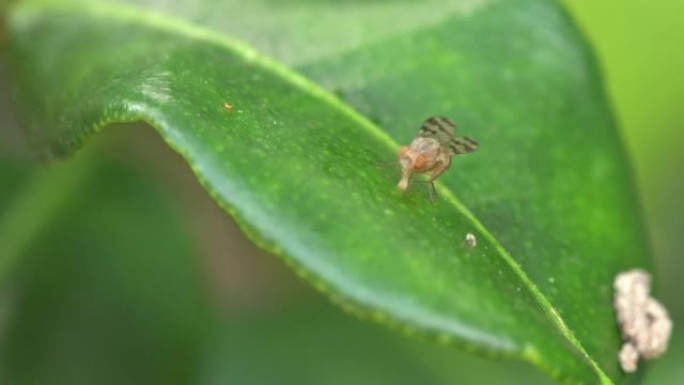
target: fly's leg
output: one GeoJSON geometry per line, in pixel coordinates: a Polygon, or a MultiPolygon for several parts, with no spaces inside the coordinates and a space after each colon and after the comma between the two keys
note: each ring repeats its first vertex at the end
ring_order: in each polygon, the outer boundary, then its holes
{"type": "Polygon", "coordinates": [[[450,165],[449,158],[447,158],[447,162],[437,162],[433,168],[428,172],[427,171],[428,178],[427,182],[430,200],[432,204],[436,204],[436,198],[437,194],[434,185],[434,181],[440,176],[448,169],[450,165]]]}
{"type": "Polygon", "coordinates": [[[432,205],[436,204],[436,198],[437,194],[433,183],[434,179],[431,178],[431,179],[426,182],[428,187],[430,201],[432,205]]]}

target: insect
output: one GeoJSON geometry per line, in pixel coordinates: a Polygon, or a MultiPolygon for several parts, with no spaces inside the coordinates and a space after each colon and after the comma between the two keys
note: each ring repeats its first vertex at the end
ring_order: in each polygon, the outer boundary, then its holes
{"type": "Polygon", "coordinates": [[[441,116],[434,116],[427,119],[421,126],[417,135],[409,146],[403,146],[398,153],[398,157],[402,172],[398,187],[402,190],[407,190],[411,171],[426,174],[428,178],[427,182],[431,201],[434,205],[436,193],[433,182],[450,167],[452,155],[474,152],[478,147],[478,143],[471,138],[454,135],[456,126],[449,118],[441,116]]]}

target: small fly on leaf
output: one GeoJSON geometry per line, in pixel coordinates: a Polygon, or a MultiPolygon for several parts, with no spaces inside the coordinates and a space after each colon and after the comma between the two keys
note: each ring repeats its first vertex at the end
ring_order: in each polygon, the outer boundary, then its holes
{"type": "Polygon", "coordinates": [[[400,165],[402,169],[402,176],[397,186],[402,190],[407,189],[411,172],[413,171],[427,175],[427,180],[431,202],[435,203],[435,190],[433,182],[450,167],[452,155],[469,153],[475,151],[478,147],[478,143],[471,138],[455,135],[455,125],[448,117],[436,116],[427,119],[421,126],[417,135],[409,146],[403,146],[400,150],[398,156],[400,165]]]}

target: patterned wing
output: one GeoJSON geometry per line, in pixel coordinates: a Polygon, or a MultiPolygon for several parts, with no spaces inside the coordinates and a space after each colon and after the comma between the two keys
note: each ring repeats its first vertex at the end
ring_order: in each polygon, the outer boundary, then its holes
{"type": "Polygon", "coordinates": [[[441,145],[448,146],[453,138],[455,127],[455,125],[449,118],[441,116],[434,116],[429,118],[422,124],[418,133],[418,137],[432,138],[436,139],[441,145]]]}
{"type": "Polygon", "coordinates": [[[453,155],[454,154],[461,154],[473,152],[478,149],[479,145],[477,141],[467,137],[455,136],[450,139],[449,147],[453,155]]]}

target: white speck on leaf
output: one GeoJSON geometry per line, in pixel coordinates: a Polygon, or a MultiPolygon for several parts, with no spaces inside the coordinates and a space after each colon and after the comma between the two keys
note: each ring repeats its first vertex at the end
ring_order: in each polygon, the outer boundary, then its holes
{"type": "Polygon", "coordinates": [[[475,236],[471,233],[467,233],[465,237],[464,243],[464,247],[465,247],[469,249],[474,247],[477,245],[477,241],[475,236]]]}

